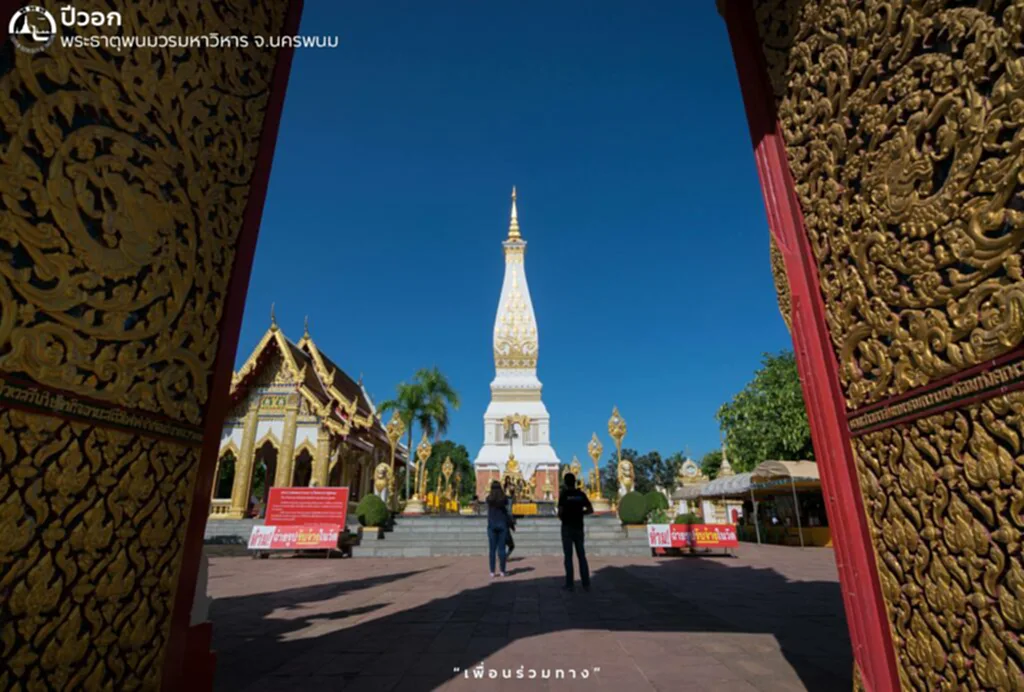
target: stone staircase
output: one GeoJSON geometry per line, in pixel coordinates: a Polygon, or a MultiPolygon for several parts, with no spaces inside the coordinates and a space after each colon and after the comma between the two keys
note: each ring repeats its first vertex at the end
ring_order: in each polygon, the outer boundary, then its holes
{"type": "MultiPolygon", "coordinates": [[[[453,556],[487,556],[486,517],[476,516],[440,516],[405,517],[399,516],[392,531],[383,532],[378,536],[364,535],[359,545],[353,548],[353,557],[430,557],[453,556]]],[[[615,515],[586,517],[585,522],[587,556],[651,556],[646,532],[627,532],[615,515]]],[[[519,519],[514,537],[516,545],[514,556],[562,556],[560,522],[555,518],[540,518],[529,517],[519,519]]]]}

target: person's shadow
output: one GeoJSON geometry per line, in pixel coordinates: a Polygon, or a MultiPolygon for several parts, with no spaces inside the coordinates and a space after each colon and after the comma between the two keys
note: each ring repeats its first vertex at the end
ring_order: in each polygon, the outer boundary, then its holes
{"type": "MultiPolygon", "coordinates": [[[[385,602],[288,620],[267,617],[273,612],[326,600],[348,592],[415,576],[416,572],[396,573],[359,581],[344,581],[341,569],[337,582],[270,593],[214,600],[211,608],[217,664],[217,690],[242,690],[257,680],[284,674],[318,675],[308,662],[311,652],[318,661],[333,661],[329,673],[339,676],[339,687],[357,679],[365,685],[397,674],[413,676],[421,689],[433,689],[485,660],[517,640],[573,630],[702,633],[741,633],[774,635],[782,654],[808,690],[851,689],[853,665],[838,582],[790,581],[774,570],[743,566],[726,566],[717,561],[666,559],[648,564],[601,568],[594,572],[592,593],[560,593],[561,577],[502,579],[406,610],[371,619],[364,616],[389,605],[385,602]],[[537,601],[537,609],[529,618],[514,616],[514,604],[525,598],[537,601]],[[358,614],[365,620],[339,630],[338,622],[358,614]],[[331,630],[314,637],[302,632],[308,628],[331,630]]],[[[511,574],[525,574],[534,568],[521,566],[511,574]]]]}

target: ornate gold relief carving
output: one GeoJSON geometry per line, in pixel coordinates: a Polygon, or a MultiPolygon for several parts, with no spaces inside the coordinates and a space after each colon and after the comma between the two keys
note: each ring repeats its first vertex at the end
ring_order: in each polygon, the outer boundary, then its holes
{"type": "Polygon", "coordinates": [[[1019,641],[1024,630],[1024,567],[1021,557],[1024,506],[1024,392],[1015,392],[963,409],[941,413],[853,439],[860,485],[878,558],[878,568],[904,687],[923,690],[952,689],[1024,689],[1024,648],[1019,641]]]}
{"type": "Polygon", "coordinates": [[[199,449],[17,410],[0,410],[0,595],[0,657],[5,663],[0,689],[158,689],[164,647],[168,634],[199,449]]]}
{"type": "MultiPolygon", "coordinates": [[[[262,132],[277,51],[214,49],[109,51],[101,48],[60,49],[59,45],[33,56],[6,47],[8,60],[0,61],[0,191],[0,371],[55,389],[49,415],[0,407],[0,661],[0,689],[158,689],[200,452],[195,443],[154,438],[201,429],[224,303],[262,132]],[[65,420],[73,414],[96,422],[65,420]]],[[[287,3],[219,2],[169,3],[80,0],[77,10],[119,10],[125,27],[157,27],[166,35],[281,35],[287,3]]]]}
{"type": "Polygon", "coordinates": [[[535,368],[537,364],[538,346],[537,328],[533,313],[523,293],[519,280],[519,269],[508,268],[512,272],[510,290],[496,324],[494,343],[494,355],[497,368],[535,368]]]}
{"type": "Polygon", "coordinates": [[[1024,164],[1024,72],[1021,68],[1020,38],[1024,33],[1024,14],[1016,3],[984,2],[975,7],[935,0],[914,3],[780,0],[758,4],[758,20],[791,168],[818,267],[828,321],[849,408],[854,408],[902,393],[1010,351],[1024,341],[1024,285],[1021,248],[1024,241],[1024,190],[1020,173],[1024,164]]]}
{"type": "Polygon", "coordinates": [[[779,310],[788,330],[792,331],[792,312],[791,297],[783,257],[775,241],[773,236],[769,235],[770,257],[773,280],[776,290],[779,310]]]}
{"type": "MultiPolygon", "coordinates": [[[[114,55],[100,48],[57,49],[35,56],[14,51],[14,67],[4,74],[0,86],[0,128],[11,136],[0,150],[0,180],[4,180],[0,221],[0,369],[22,373],[48,386],[199,425],[216,347],[224,299],[263,125],[263,111],[276,58],[274,50],[181,50],[182,63],[168,51],[132,50],[114,55]]],[[[164,2],[116,2],[126,27],[160,26],[167,35],[236,34],[239,17],[246,17],[246,33],[273,35],[279,33],[287,3],[270,3],[254,14],[249,3],[233,0],[213,10],[203,2],[183,5],[169,12],[164,2]]]]}

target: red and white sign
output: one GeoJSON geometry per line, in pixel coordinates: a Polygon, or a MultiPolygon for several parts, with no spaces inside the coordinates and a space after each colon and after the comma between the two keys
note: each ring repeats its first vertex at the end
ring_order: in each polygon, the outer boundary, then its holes
{"type": "Polygon", "coordinates": [[[289,526],[254,526],[248,546],[249,550],[296,550],[333,549],[337,547],[340,529],[330,527],[289,526]]]}
{"type": "Polygon", "coordinates": [[[725,524],[705,524],[695,525],[663,524],[659,525],[649,524],[648,529],[649,546],[653,548],[719,548],[738,547],[738,538],[735,525],[725,524]]]}
{"type": "Polygon", "coordinates": [[[264,525],[253,527],[248,546],[249,550],[279,550],[332,549],[337,547],[339,535],[345,526],[349,491],[348,487],[338,488],[271,488],[264,525]]]}

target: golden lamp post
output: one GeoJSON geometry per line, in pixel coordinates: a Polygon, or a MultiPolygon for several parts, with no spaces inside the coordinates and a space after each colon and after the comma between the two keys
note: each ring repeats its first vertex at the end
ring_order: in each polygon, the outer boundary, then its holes
{"type": "MultiPolygon", "coordinates": [[[[391,494],[391,503],[393,509],[397,507],[397,499],[395,489],[395,465],[396,449],[398,442],[405,431],[405,426],[396,411],[392,416],[385,429],[390,445],[390,464],[392,475],[389,490],[391,494]]],[[[408,469],[406,469],[406,475],[408,478],[408,469]]]]}
{"type": "Polygon", "coordinates": [[[595,482],[593,491],[594,497],[592,501],[595,513],[612,511],[610,501],[602,497],[601,488],[599,460],[603,450],[603,446],[595,433],[593,433],[592,439],[588,445],[588,452],[593,461],[595,469],[595,482]]]}
{"type": "Polygon", "coordinates": [[[442,503],[447,503],[450,481],[454,468],[454,466],[450,456],[447,456],[442,464],[441,470],[444,480],[442,499],[442,503]]]}
{"type": "Polygon", "coordinates": [[[608,428],[609,434],[616,443],[617,455],[617,482],[620,495],[632,491],[634,486],[634,468],[631,460],[623,460],[621,451],[622,447],[622,441],[627,431],[626,421],[621,417],[617,407],[613,407],[613,413],[608,422],[608,428]]]}
{"type": "Polygon", "coordinates": [[[425,432],[424,431],[421,441],[417,447],[416,451],[418,462],[416,468],[416,474],[412,490],[413,494],[406,504],[403,515],[420,515],[426,512],[422,496],[421,498],[423,478],[426,472],[426,464],[432,452],[432,447],[425,432]]]}

